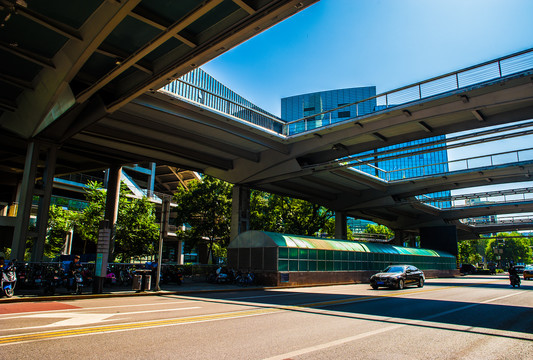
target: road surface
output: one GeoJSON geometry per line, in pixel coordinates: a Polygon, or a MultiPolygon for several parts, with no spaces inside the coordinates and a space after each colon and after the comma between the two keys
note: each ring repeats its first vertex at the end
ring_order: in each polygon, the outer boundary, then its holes
{"type": "Polygon", "coordinates": [[[533,282],[522,281],[522,288],[511,288],[505,276],[469,276],[455,279],[428,279],[424,288],[408,287],[403,290],[371,289],[368,284],[330,286],[284,289],[223,292],[186,296],[173,295],[93,299],[39,303],[0,304],[0,359],[70,359],[74,358],[115,359],[406,359],[533,359],[533,282]]]}

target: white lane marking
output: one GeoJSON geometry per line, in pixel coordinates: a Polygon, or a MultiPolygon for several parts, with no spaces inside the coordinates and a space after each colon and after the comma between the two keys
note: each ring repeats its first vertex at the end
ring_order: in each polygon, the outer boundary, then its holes
{"type": "MultiPolygon", "coordinates": [[[[198,309],[201,307],[189,307],[185,308],[158,309],[154,310],[144,310],[131,312],[113,313],[88,313],[71,312],[67,314],[58,314],[54,313],[42,314],[33,314],[24,317],[27,318],[67,318],[67,319],[44,325],[15,328],[6,328],[0,329],[0,332],[5,331],[24,330],[31,329],[55,327],[70,326],[79,326],[92,324],[107,321],[113,321],[113,319],[107,319],[114,316],[137,314],[141,313],[168,312],[194,309],[198,309]]],[[[12,317],[16,319],[21,317],[12,317]]]]}
{"type": "Polygon", "coordinates": [[[254,296],[238,297],[223,299],[220,300],[235,300],[248,299],[267,298],[273,297],[288,296],[300,295],[304,295],[307,293],[303,293],[299,292],[300,293],[281,294],[263,295],[254,296]]]}
{"type": "MultiPolygon", "coordinates": [[[[260,316],[269,314],[269,311],[264,313],[251,314],[247,314],[232,316],[227,318],[209,319],[202,319],[203,316],[198,316],[199,320],[192,320],[188,322],[183,323],[171,324],[162,324],[150,326],[145,326],[137,328],[111,330],[103,332],[97,332],[81,334],[77,334],[61,336],[61,339],[93,335],[99,335],[111,333],[140,330],[147,329],[164,327],[177,326],[187,325],[208,322],[227,320],[250,317],[260,316]]],[[[57,340],[57,338],[44,338],[42,339],[30,340],[8,343],[0,344],[0,347],[5,346],[42,341],[57,340]]],[[[124,323],[120,325],[142,324],[146,322],[138,322],[124,323]]],[[[11,336],[19,336],[32,335],[36,333],[25,333],[23,334],[17,334],[11,336]]],[[[216,313],[215,315],[223,315],[228,313],[216,313]]],[[[214,316],[212,314],[206,316],[214,316]]],[[[80,329],[85,329],[81,327],[80,329]]]]}
{"type": "Polygon", "coordinates": [[[524,293],[525,292],[517,292],[511,294],[490,299],[477,303],[472,304],[425,317],[420,320],[411,323],[394,325],[384,328],[363,333],[353,336],[309,347],[263,359],[264,360],[283,360],[321,350],[340,345],[357,340],[375,335],[402,327],[420,324],[431,319],[477,306],[487,303],[499,300],[524,293]]]}
{"type": "MultiPolygon", "coordinates": [[[[152,303],[138,304],[126,305],[104,306],[98,307],[76,308],[68,309],[50,310],[46,310],[29,312],[25,312],[4,314],[0,314],[0,319],[4,320],[5,319],[15,318],[22,317],[26,315],[48,313],[64,313],[72,311],[80,312],[78,311],[88,311],[106,309],[129,307],[133,307],[160,306],[164,306],[170,304],[178,304],[194,302],[195,301],[170,301],[163,303],[152,303]],[[17,314],[16,316],[13,314],[17,314]]],[[[63,303],[69,303],[67,302],[60,302],[63,303]]]]}
{"type": "Polygon", "coordinates": [[[288,359],[308,353],[326,349],[332,347],[342,345],[346,343],[350,342],[378,334],[399,328],[406,325],[400,324],[398,325],[391,326],[371,331],[353,336],[337,340],[322,344],[317,345],[302,349],[271,357],[264,359],[265,360],[281,360],[288,359]]]}

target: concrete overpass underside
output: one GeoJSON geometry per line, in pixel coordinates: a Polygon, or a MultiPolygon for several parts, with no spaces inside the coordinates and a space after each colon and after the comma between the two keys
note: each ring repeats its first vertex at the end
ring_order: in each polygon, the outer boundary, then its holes
{"type": "MultiPolygon", "coordinates": [[[[504,165],[471,169],[400,181],[387,182],[349,168],[335,160],[341,157],[395,144],[456,131],[475,129],[533,118],[533,84],[531,71],[497,81],[489,82],[386,110],[337,125],[322,128],[297,136],[285,136],[177,97],[167,92],[147,92],[116,111],[88,125],[82,130],[63,141],[58,153],[58,163],[73,164],[72,168],[65,167],[63,171],[106,166],[112,163],[133,163],[141,161],[153,161],[209,174],[233,183],[269,192],[309,200],[354,217],[368,219],[397,229],[412,230],[424,226],[437,226],[456,222],[433,207],[417,202],[414,196],[439,191],[485,185],[527,181],[533,169],[533,162],[527,161],[504,165]]],[[[58,141],[56,127],[61,127],[61,119],[41,133],[39,137],[47,141],[58,141]]],[[[460,235],[471,237],[462,231],[475,232],[469,226],[459,224],[460,235]]]]}
{"type": "MultiPolygon", "coordinates": [[[[511,166],[394,183],[388,183],[346,168],[338,159],[370,150],[433,136],[509,123],[533,118],[533,70],[526,71],[404,104],[290,137],[259,127],[234,117],[156,89],[315,2],[284,0],[215,0],[199,2],[175,2],[130,0],[121,2],[96,1],[97,6],[77,9],[64,8],[64,16],[75,14],[77,19],[61,22],[44,8],[18,8],[12,15],[16,25],[42,26],[63,41],[44,43],[29,53],[33,41],[27,33],[12,31],[2,32],[2,42],[19,44],[18,49],[0,46],[1,55],[10,60],[15,75],[27,72],[26,78],[1,75],[3,90],[8,96],[0,116],[0,178],[2,182],[2,196],[12,195],[21,183],[26,204],[34,193],[40,196],[47,192],[50,176],[129,165],[148,161],[176,168],[202,172],[242,186],[309,200],[351,216],[366,218],[401,230],[411,230],[423,226],[446,224],[446,219],[427,206],[413,201],[413,196],[437,189],[461,188],[483,183],[523,181],[530,173],[531,165],[526,163],[511,166]],[[126,34],[141,33],[134,44],[126,42],[126,34]],[[45,189],[36,187],[34,180],[43,179],[45,189]]],[[[17,227],[24,230],[26,223],[20,222],[17,227]]]]}

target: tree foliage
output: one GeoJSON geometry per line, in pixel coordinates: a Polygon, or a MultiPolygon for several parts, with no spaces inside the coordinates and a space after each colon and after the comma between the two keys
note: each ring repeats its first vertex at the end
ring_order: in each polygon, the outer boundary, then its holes
{"type": "MultiPolygon", "coordinates": [[[[125,185],[121,184],[117,222],[116,226],[114,256],[124,260],[133,257],[149,255],[153,254],[154,250],[154,244],[159,240],[159,228],[155,214],[154,206],[145,198],[139,199],[126,197],[130,193],[125,185]]],[[[106,199],[106,190],[102,189],[102,185],[97,182],[90,182],[87,187],[85,197],[89,204],[84,210],[80,216],[77,223],[77,231],[85,242],[97,243],[99,224],[104,218],[106,199]]]]}
{"type": "Polygon", "coordinates": [[[58,206],[52,205],[49,210],[48,227],[45,244],[44,255],[50,258],[52,258],[59,254],[64,247],[67,233],[73,229],[78,218],[78,214],[58,206]]]}
{"type": "Polygon", "coordinates": [[[391,238],[394,236],[394,232],[389,228],[387,226],[376,224],[367,224],[363,232],[365,233],[374,234],[382,234],[387,236],[387,238],[391,238]]]}
{"type": "MultiPolygon", "coordinates": [[[[174,200],[178,205],[177,212],[176,225],[187,224],[190,229],[177,235],[185,241],[186,250],[190,250],[198,244],[202,238],[209,243],[210,253],[219,256],[224,256],[230,239],[231,210],[232,202],[232,185],[209,176],[205,176],[201,181],[192,182],[188,190],[182,189],[175,194],[174,200]]],[[[333,214],[323,207],[304,201],[253,190],[250,199],[250,229],[304,235],[313,235],[320,231],[324,231],[333,214]]]]}
{"type": "Polygon", "coordinates": [[[76,231],[85,242],[84,251],[85,253],[86,243],[96,243],[98,238],[98,230],[100,221],[103,220],[106,198],[106,191],[102,189],[102,184],[94,181],[91,181],[86,184],[85,195],[88,205],[81,214],[76,225],[76,231]]]}
{"type": "Polygon", "coordinates": [[[458,242],[458,259],[459,263],[466,264],[476,264],[482,261],[482,256],[479,252],[479,246],[480,240],[476,239],[472,240],[466,240],[458,242]]]}
{"type": "Polygon", "coordinates": [[[518,232],[513,232],[511,233],[498,233],[496,238],[489,241],[486,247],[486,256],[488,260],[497,261],[497,257],[499,256],[501,261],[505,262],[524,263],[530,263],[532,260],[532,251],[529,245],[530,243],[529,239],[525,238],[518,232]]]}
{"type": "MultiPolygon", "coordinates": [[[[125,196],[121,196],[119,202],[119,211],[117,220],[114,252],[115,256],[123,260],[129,259],[135,257],[154,254],[156,248],[155,244],[158,242],[160,229],[156,219],[154,205],[148,201],[146,197],[139,199],[134,198],[130,199],[125,196]]],[[[120,194],[124,193],[123,189],[120,194]]]]}
{"type": "Polygon", "coordinates": [[[188,190],[182,188],[175,194],[174,200],[179,206],[173,211],[176,211],[176,225],[188,224],[191,229],[179,235],[185,240],[186,250],[190,250],[198,244],[203,239],[207,241],[209,245],[209,252],[212,256],[215,249],[219,256],[229,243],[230,237],[231,211],[231,204],[232,186],[228,183],[209,176],[204,176],[202,181],[195,181],[190,183],[188,190]]]}
{"type": "Polygon", "coordinates": [[[329,210],[319,205],[303,200],[286,197],[259,191],[252,191],[250,205],[250,228],[253,230],[258,230],[301,235],[313,235],[318,232],[326,230],[326,226],[334,214],[329,210]]]}

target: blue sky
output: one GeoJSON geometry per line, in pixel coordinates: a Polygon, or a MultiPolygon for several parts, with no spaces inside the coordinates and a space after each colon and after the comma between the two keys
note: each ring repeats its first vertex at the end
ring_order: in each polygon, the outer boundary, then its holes
{"type": "Polygon", "coordinates": [[[317,91],[371,85],[375,85],[379,93],[423,80],[525,49],[533,47],[533,0],[376,0],[372,1],[354,0],[323,0],[247,41],[203,66],[204,70],[229,87],[254,103],[276,115],[280,115],[280,101],[282,97],[317,91]]]}
{"type": "MultiPolygon", "coordinates": [[[[236,92],[261,107],[280,116],[280,98],[311,92],[361,86],[376,85],[378,93],[394,89],[533,47],[533,0],[323,0],[229,51],[203,66],[204,70],[236,92]]],[[[497,144],[497,148],[503,151],[533,147],[533,135],[497,144]]],[[[494,152],[494,143],[468,148],[468,154],[472,156],[494,152]]],[[[484,191],[533,185],[524,183],[480,189],[468,189],[459,192],[484,191]]],[[[464,158],[465,149],[449,150],[450,161],[464,158]]]]}

